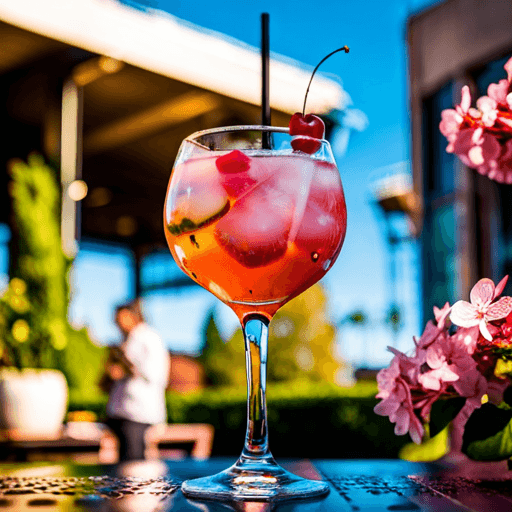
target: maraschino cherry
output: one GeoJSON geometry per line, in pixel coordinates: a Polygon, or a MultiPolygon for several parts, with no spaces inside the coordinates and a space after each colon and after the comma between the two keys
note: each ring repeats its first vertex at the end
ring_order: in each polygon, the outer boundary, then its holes
{"type": "Polygon", "coordinates": [[[298,112],[291,117],[289,124],[289,134],[296,137],[291,141],[292,148],[296,151],[300,151],[304,153],[311,154],[315,153],[321,147],[320,139],[323,139],[325,132],[325,124],[321,118],[312,114],[305,115],[307,96],[314,76],[320,65],[331,56],[336,53],[341,51],[350,52],[347,45],[332,52],[322,59],[313,70],[306,92],[303,107],[302,113],[298,112]]]}

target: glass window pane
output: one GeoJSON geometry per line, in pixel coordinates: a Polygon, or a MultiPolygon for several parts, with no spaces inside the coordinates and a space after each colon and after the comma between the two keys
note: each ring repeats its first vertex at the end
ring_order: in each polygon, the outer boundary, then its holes
{"type": "Polygon", "coordinates": [[[425,191],[429,196],[430,200],[436,198],[444,196],[453,192],[455,187],[455,164],[454,155],[446,152],[447,140],[441,133],[439,129],[439,125],[441,118],[441,112],[445,109],[453,108],[453,88],[451,83],[449,83],[424,102],[424,127],[423,131],[425,135],[424,157],[425,181],[425,191]]]}
{"type": "Polygon", "coordinates": [[[425,217],[424,230],[423,259],[423,268],[425,293],[424,294],[424,316],[425,322],[433,317],[433,306],[442,307],[447,301],[453,304],[456,299],[456,285],[457,279],[455,261],[455,243],[456,219],[453,204],[446,204],[433,210],[429,208],[425,217]]]}
{"type": "Polygon", "coordinates": [[[507,61],[509,57],[506,57],[486,64],[485,67],[476,73],[474,78],[479,92],[478,95],[487,95],[487,89],[490,83],[498,83],[502,79],[506,79],[507,75],[503,67],[507,61]]]}
{"type": "MultiPolygon", "coordinates": [[[[512,221],[509,206],[512,202],[512,191],[511,186],[497,183],[492,183],[497,193],[496,215],[485,217],[479,207],[476,211],[477,219],[477,225],[488,233],[495,232],[498,238],[494,246],[498,249],[495,254],[484,255],[492,261],[491,267],[492,275],[483,275],[479,277],[490,277],[497,281],[512,271],[512,221]]],[[[508,56],[487,64],[474,75],[475,81],[480,95],[487,95],[487,88],[492,83],[498,83],[501,79],[506,79],[507,75],[503,67],[509,58],[508,56]]],[[[512,293],[512,282],[509,282],[505,291],[508,294],[512,293]]],[[[480,250],[489,252],[489,248],[479,243],[480,250]]],[[[488,194],[482,191],[481,195],[483,201],[487,200],[488,194]]],[[[479,183],[477,179],[477,188],[479,183]]]]}

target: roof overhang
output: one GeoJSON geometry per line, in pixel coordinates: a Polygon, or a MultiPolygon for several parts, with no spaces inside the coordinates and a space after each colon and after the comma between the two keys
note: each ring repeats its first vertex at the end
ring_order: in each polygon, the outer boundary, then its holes
{"type": "MultiPolygon", "coordinates": [[[[89,194],[82,202],[81,228],[84,236],[100,239],[123,241],[138,247],[164,244],[161,212],[171,166],[182,139],[196,130],[229,124],[260,124],[261,60],[259,50],[217,33],[188,24],[160,11],[140,11],[112,0],[0,0],[0,92],[7,107],[6,123],[11,123],[4,141],[4,158],[25,157],[29,150],[41,150],[53,164],[60,167],[64,185],[81,174],[89,187],[89,194]]],[[[311,71],[295,61],[271,54],[270,71],[270,104],[272,108],[272,125],[287,125],[290,113],[300,110],[311,71]]],[[[320,114],[343,109],[350,100],[338,82],[317,74],[308,97],[308,110],[320,114]]]]}
{"type": "MultiPolygon", "coordinates": [[[[140,11],[113,0],[82,0],[78,1],[60,0],[0,0],[0,19],[10,24],[24,29],[100,55],[105,55],[143,69],[255,105],[259,105],[261,96],[261,58],[258,50],[219,33],[189,24],[161,11],[155,10],[140,11]]],[[[291,114],[301,108],[310,74],[299,62],[272,54],[270,64],[270,75],[271,79],[270,98],[270,107],[291,114]]],[[[312,112],[325,113],[335,108],[343,109],[348,97],[339,84],[320,75],[315,78],[309,97],[309,108],[312,112]]]]}

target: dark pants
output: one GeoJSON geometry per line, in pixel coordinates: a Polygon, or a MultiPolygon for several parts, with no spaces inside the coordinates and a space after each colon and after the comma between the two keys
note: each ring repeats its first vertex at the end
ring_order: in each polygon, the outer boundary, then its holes
{"type": "Polygon", "coordinates": [[[130,420],[119,418],[110,418],[106,421],[108,426],[119,439],[119,461],[122,462],[132,460],[145,460],[145,442],[144,438],[145,432],[150,425],[148,424],[135,422],[130,420]]]}

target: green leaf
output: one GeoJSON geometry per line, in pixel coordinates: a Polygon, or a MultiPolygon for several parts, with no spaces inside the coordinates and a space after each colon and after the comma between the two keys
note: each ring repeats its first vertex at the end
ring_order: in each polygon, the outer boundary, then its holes
{"type": "Polygon", "coordinates": [[[430,415],[430,437],[432,438],[442,431],[458,414],[466,402],[466,398],[462,397],[457,397],[445,400],[438,400],[433,404],[430,415]]]}
{"type": "Polygon", "coordinates": [[[444,428],[440,433],[433,437],[432,437],[418,445],[414,443],[409,443],[401,448],[399,454],[399,458],[410,461],[417,462],[428,462],[438,460],[449,452],[449,441],[448,428],[444,428]]]}
{"type": "Polygon", "coordinates": [[[492,404],[487,403],[480,408],[473,412],[466,424],[463,439],[462,451],[471,458],[475,460],[503,460],[512,457],[512,410],[498,407],[492,404]]]}

